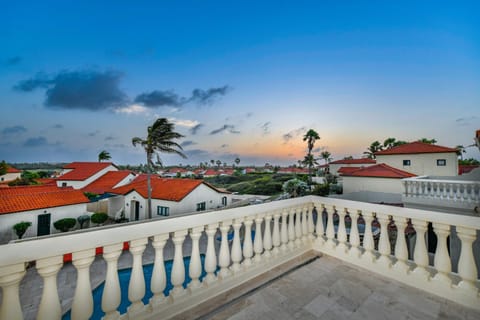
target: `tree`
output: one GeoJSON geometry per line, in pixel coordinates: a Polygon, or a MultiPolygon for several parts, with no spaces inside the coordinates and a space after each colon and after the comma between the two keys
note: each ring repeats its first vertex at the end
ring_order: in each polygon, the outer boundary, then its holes
{"type": "Polygon", "coordinates": [[[317,161],[311,153],[310,155],[306,155],[303,161],[302,160],[302,164],[310,168],[316,165],[318,165],[317,161]]]}
{"type": "Polygon", "coordinates": [[[354,159],[353,156],[349,155],[351,156],[346,156],[342,159],[345,160],[353,160],[354,159]]]}
{"type": "Polygon", "coordinates": [[[56,229],[62,232],[66,232],[68,231],[76,225],[76,219],[72,218],[65,218],[63,219],[57,220],[54,224],[55,229],[56,229]]]}
{"type": "Polygon", "coordinates": [[[234,162],[235,162],[237,166],[238,166],[240,162],[240,158],[238,157],[236,158],[235,158],[234,162]]]}
{"type": "Polygon", "coordinates": [[[102,150],[98,155],[98,162],[109,160],[111,159],[111,156],[109,152],[105,150],[102,150]]]}
{"type": "Polygon", "coordinates": [[[213,167],[215,164],[215,160],[213,159],[211,159],[210,162],[212,165],[213,167]]]}
{"type": "Polygon", "coordinates": [[[460,157],[461,160],[463,160],[463,153],[466,153],[465,147],[462,145],[458,145],[454,148],[457,150],[456,153],[458,157],[460,157]]]}
{"type": "Polygon", "coordinates": [[[181,146],[173,140],[183,138],[184,136],[174,131],[174,124],[169,122],[167,118],[160,118],[155,121],[153,125],[147,128],[147,137],[144,139],[135,136],[132,140],[133,147],[139,145],[144,148],[146,153],[147,167],[147,190],[148,194],[147,211],[148,219],[152,218],[151,197],[152,192],[151,185],[151,177],[152,167],[154,167],[153,156],[156,155],[158,165],[163,166],[159,153],[177,154],[183,158],[187,157],[179,150],[183,150],[181,146]]]}
{"type": "Polygon", "coordinates": [[[288,193],[291,197],[295,197],[302,196],[306,194],[308,189],[309,189],[308,185],[303,181],[299,179],[295,178],[287,181],[283,184],[282,189],[285,193],[288,193]]]}
{"type": "Polygon", "coordinates": [[[422,138],[417,141],[428,144],[434,144],[438,141],[436,139],[432,139],[422,138]]]}
{"type": "Polygon", "coordinates": [[[0,161],[0,175],[2,175],[6,174],[8,170],[8,166],[6,162],[3,159],[1,163],[0,161]]]}
{"type": "MultiPolygon", "coordinates": [[[[314,130],[313,129],[309,129],[303,138],[303,141],[307,141],[307,147],[308,151],[307,156],[305,159],[309,158],[309,160],[312,154],[312,150],[314,147],[315,141],[320,139],[320,137],[318,133],[314,130]]],[[[309,182],[311,185],[312,179],[312,172],[313,162],[309,167],[309,182]]]]}
{"type": "Polygon", "coordinates": [[[217,160],[216,162],[218,169],[222,163],[221,160],[217,160]]]}
{"type": "Polygon", "coordinates": [[[384,141],[383,146],[385,149],[389,149],[395,147],[399,145],[406,144],[407,142],[400,140],[396,140],[396,138],[395,138],[389,137],[391,138],[388,138],[384,141]]]}
{"type": "Polygon", "coordinates": [[[18,223],[13,226],[13,230],[14,230],[18,238],[21,239],[27,230],[31,225],[31,222],[30,222],[23,221],[18,223]]]}
{"type": "Polygon", "coordinates": [[[330,159],[331,153],[327,151],[323,151],[322,153],[321,151],[321,158],[325,160],[325,164],[327,164],[328,163],[330,159]]]}
{"type": "Polygon", "coordinates": [[[366,152],[363,153],[366,154],[368,158],[374,159],[376,158],[375,153],[383,150],[383,145],[378,141],[373,141],[369,147],[368,147],[366,152]]]}

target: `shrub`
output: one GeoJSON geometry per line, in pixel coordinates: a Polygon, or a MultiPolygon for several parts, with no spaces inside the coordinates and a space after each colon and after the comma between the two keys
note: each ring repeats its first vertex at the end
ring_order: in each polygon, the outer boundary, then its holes
{"type": "Polygon", "coordinates": [[[89,220],[90,222],[90,216],[86,214],[84,215],[82,215],[77,218],[78,223],[79,222],[81,230],[82,228],[83,230],[84,225],[86,224],[88,225],[89,220]]]}
{"type": "Polygon", "coordinates": [[[313,195],[324,196],[328,196],[330,188],[329,184],[316,184],[312,192],[313,195]]]}
{"type": "Polygon", "coordinates": [[[96,224],[101,224],[105,222],[108,218],[108,215],[106,213],[102,212],[95,212],[91,217],[91,221],[96,224]]]}
{"type": "Polygon", "coordinates": [[[76,222],[76,219],[72,218],[64,218],[54,222],[54,228],[62,232],[66,232],[68,231],[75,226],[76,222]]]}
{"type": "Polygon", "coordinates": [[[283,184],[282,188],[284,192],[290,194],[291,197],[296,197],[305,195],[309,187],[308,186],[304,181],[295,178],[287,181],[283,184]]]}
{"type": "Polygon", "coordinates": [[[23,221],[18,223],[13,226],[13,230],[14,230],[18,238],[21,239],[27,230],[31,225],[31,222],[30,222],[23,221]]]}

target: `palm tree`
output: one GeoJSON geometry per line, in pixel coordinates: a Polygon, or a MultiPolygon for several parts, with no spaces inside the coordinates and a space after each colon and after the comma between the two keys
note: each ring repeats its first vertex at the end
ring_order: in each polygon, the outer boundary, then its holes
{"type": "Polygon", "coordinates": [[[462,145],[458,145],[454,148],[458,151],[456,151],[457,156],[459,156],[462,161],[463,159],[463,153],[466,153],[465,147],[462,145]]]}
{"type": "Polygon", "coordinates": [[[407,142],[400,140],[395,140],[397,139],[390,137],[392,138],[388,138],[384,141],[383,146],[386,149],[390,149],[399,145],[406,144],[407,142]]]}
{"type": "Polygon", "coordinates": [[[422,138],[417,141],[428,144],[434,144],[438,141],[436,139],[432,139],[422,138]]]}
{"type": "MultiPolygon", "coordinates": [[[[308,151],[307,155],[305,159],[309,158],[313,158],[312,154],[312,150],[314,146],[316,140],[319,140],[320,138],[319,134],[314,130],[313,129],[309,129],[303,138],[303,141],[307,141],[307,145],[308,151]]],[[[312,182],[312,170],[313,164],[314,163],[310,162],[309,169],[309,184],[313,183],[312,182]]]]}
{"type": "Polygon", "coordinates": [[[383,148],[382,144],[378,141],[374,141],[370,146],[371,147],[368,147],[366,152],[363,153],[366,154],[368,158],[374,159],[376,158],[375,153],[383,150],[383,148]]]}
{"type": "Polygon", "coordinates": [[[147,182],[148,198],[147,209],[148,219],[152,218],[151,197],[152,190],[151,189],[151,170],[154,165],[153,160],[153,155],[155,154],[157,159],[156,163],[163,167],[159,154],[162,153],[177,154],[183,158],[187,157],[179,150],[183,150],[179,144],[173,141],[175,139],[183,138],[184,136],[174,131],[174,124],[169,122],[166,118],[160,118],[155,121],[153,125],[147,128],[147,137],[144,139],[137,137],[132,138],[132,142],[133,146],[140,145],[143,147],[146,153],[147,161],[147,182]]]}
{"type": "Polygon", "coordinates": [[[111,156],[109,152],[105,150],[102,150],[98,155],[98,162],[100,162],[104,160],[110,160],[111,158],[111,156]]]}
{"type": "Polygon", "coordinates": [[[234,161],[236,164],[238,166],[240,162],[240,158],[238,156],[234,161]]]}
{"type": "Polygon", "coordinates": [[[215,160],[213,159],[211,159],[210,162],[212,165],[212,167],[215,163],[215,160]]]}
{"type": "Polygon", "coordinates": [[[327,164],[330,159],[331,153],[327,151],[323,151],[322,153],[321,151],[321,158],[325,160],[325,164],[327,164]]]}
{"type": "Polygon", "coordinates": [[[216,163],[218,168],[220,168],[221,163],[222,164],[221,160],[217,160],[216,163]]]}

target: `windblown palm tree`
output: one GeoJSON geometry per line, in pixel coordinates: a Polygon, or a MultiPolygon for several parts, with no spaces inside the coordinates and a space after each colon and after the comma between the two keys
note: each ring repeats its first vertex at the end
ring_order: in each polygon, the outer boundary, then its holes
{"type": "Polygon", "coordinates": [[[240,158],[238,156],[234,161],[236,164],[238,166],[240,162],[240,158]]]}
{"type": "Polygon", "coordinates": [[[363,153],[366,154],[368,158],[374,159],[376,158],[375,153],[383,150],[383,145],[378,141],[374,141],[367,149],[367,151],[363,153]]]}
{"type": "MultiPolygon", "coordinates": [[[[319,134],[314,130],[313,129],[309,129],[303,138],[303,141],[307,141],[307,145],[308,151],[307,155],[305,159],[309,158],[313,158],[312,153],[313,148],[316,140],[319,140],[320,138],[319,134]]],[[[311,163],[309,166],[309,182],[311,185],[312,179],[312,170],[313,164],[310,160],[309,162],[311,163]]]]}
{"type": "Polygon", "coordinates": [[[139,145],[143,147],[146,153],[147,159],[147,187],[148,193],[147,214],[149,219],[152,218],[151,197],[152,190],[151,189],[151,173],[154,166],[153,160],[153,156],[156,155],[156,164],[163,166],[163,164],[158,153],[176,154],[186,159],[186,155],[181,152],[182,148],[178,143],[174,142],[175,139],[183,138],[184,136],[174,131],[174,124],[169,122],[167,118],[160,118],[155,121],[153,125],[147,128],[147,137],[144,139],[137,137],[132,138],[133,147],[139,145]]]}
{"type": "Polygon", "coordinates": [[[325,164],[327,164],[328,163],[330,159],[331,153],[327,151],[323,151],[322,153],[321,151],[321,157],[324,161],[325,159],[325,164]]]}
{"type": "Polygon", "coordinates": [[[110,160],[111,158],[111,156],[109,152],[105,150],[102,150],[98,155],[98,162],[100,162],[106,160],[110,160]]]}

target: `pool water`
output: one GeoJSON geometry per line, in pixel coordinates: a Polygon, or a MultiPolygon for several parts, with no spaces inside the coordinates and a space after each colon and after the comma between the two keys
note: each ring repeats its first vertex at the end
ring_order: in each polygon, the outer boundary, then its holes
{"type": "MultiPolygon", "coordinates": [[[[128,288],[131,272],[131,268],[118,271],[121,291],[121,301],[117,310],[122,314],[127,312],[127,309],[131,303],[128,299],[128,288]]],[[[101,319],[105,314],[101,308],[101,303],[104,287],[104,282],[93,291],[94,310],[91,318],[92,320],[101,319]]],[[[149,300],[153,295],[150,286],[153,269],[153,264],[143,266],[146,293],[142,300],[144,304],[148,304],[149,300]]],[[[164,291],[165,296],[168,296],[170,291],[173,287],[171,280],[171,273],[173,264],[173,260],[165,261],[165,268],[167,281],[165,290],[164,291]]],[[[186,272],[185,281],[182,286],[186,288],[191,279],[188,275],[190,261],[190,257],[184,257],[184,263],[186,272]]],[[[201,255],[202,273],[200,280],[206,275],[206,273],[203,268],[204,262],[204,255],[201,255]]],[[[71,320],[71,312],[70,310],[63,315],[62,320],[71,320]]]]}

